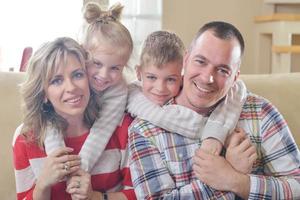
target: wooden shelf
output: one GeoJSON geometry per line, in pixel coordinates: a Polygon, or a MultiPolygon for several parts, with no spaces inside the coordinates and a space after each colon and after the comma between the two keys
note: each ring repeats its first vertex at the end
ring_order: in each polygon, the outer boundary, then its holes
{"type": "Polygon", "coordinates": [[[255,21],[257,23],[269,22],[276,21],[300,21],[300,14],[289,14],[281,13],[278,13],[270,15],[255,16],[254,22],[255,21]]]}
{"type": "Polygon", "coordinates": [[[272,51],[276,53],[300,53],[300,45],[294,45],[288,46],[280,45],[282,46],[277,45],[276,46],[272,46],[272,51]]]}

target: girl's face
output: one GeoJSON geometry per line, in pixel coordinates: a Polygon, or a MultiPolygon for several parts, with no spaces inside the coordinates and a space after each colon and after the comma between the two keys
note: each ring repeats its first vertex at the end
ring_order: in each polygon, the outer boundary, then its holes
{"type": "Polygon", "coordinates": [[[55,111],[61,116],[67,120],[69,119],[78,118],[83,119],[84,113],[89,101],[90,95],[88,80],[86,73],[83,67],[75,56],[69,55],[66,63],[62,62],[59,64],[58,69],[53,75],[50,79],[48,84],[45,89],[46,97],[51,103],[53,106],[55,111]]]}
{"type": "Polygon", "coordinates": [[[91,52],[92,58],[92,63],[87,66],[88,72],[89,82],[92,88],[98,92],[100,92],[106,89],[111,86],[113,86],[119,83],[122,79],[122,74],[124,66],[127,64],[128,58],[129,56],[120,53],[119,49],[110,49],[110,51],[107,47],[106,50],[100,49],[99,48],[91,52]]]}

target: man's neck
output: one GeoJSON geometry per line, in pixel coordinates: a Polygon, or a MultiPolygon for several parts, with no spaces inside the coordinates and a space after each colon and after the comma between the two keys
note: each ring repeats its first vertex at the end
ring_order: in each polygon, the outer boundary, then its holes
{"type": "Polygon", "coordinates": [[[183,97],[182,93],[180,94],[176,97],[175,96],[175,100],[176,104],[187,107],[203,116],[209,116],[211,113],[217,106],[222,100],[219,101],[219,102],[212,106],[208,107],[201,107],[201,108],[193,106],[193,104],[191,104],[188,100],[188,99],[183,97]]]}

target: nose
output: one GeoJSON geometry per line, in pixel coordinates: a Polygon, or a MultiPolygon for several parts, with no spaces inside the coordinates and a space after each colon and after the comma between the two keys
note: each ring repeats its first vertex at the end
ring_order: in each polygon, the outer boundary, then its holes
{"type": "Polygon", "coordinates": [[[212,69],[208,67],[204,70],[203,69],[202,76],[202,80],[204,83],[211,84],[214,82],[214,76],[213,69],[212,69]]]}
{"type": "Polygon", "coordinates": [[[102,78],[106,80],[107,79],[109,79],[109,69],[106,67],[102,67],[99,71],[98,75],[102,78]]]}
{"type": "Polygon", "coordinates": [[[164,92],[165,88],[166,88],[165,84],[163,80],[157,80],[155,85],[155,89],[159,92],[164,92]]]}
{"type": "Polygon", "coordinates": [[[65,84],[65,89],[67,92],[71,92],[75,90],[76,86],[71,79],[66,79],[65,84]]]}

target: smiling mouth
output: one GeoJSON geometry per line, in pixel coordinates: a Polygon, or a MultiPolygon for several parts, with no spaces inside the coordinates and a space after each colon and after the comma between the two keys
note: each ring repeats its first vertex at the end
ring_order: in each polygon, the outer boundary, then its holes
{"type": "Polygon", "coordinates": [[[96,86],[97,87],[101,89],[106,89],[104,88],[108,85],[109,81],[105,81],[101,78],[93,77],[94,82],[96,86]]]}
{"type": "Polygon", "coordinates": [[[151,93],[151,95],[154,101],[155,101],[159,104],[162,105],[167,101],[169,100],[169,95],[159,95],[151,93]]]}
{"type": "Polygon", "coordinates": [[[212,90],[210,90],[202,87],[196,83],[194,81],[194,84],[199,91],[204,93],[208,93],[206,94],[211,93],[214,91],[212,90]]]}
{"type": "Polygon", "coordinates": [[[64,100],[65,103],[72,104],[72,105],[77,104],[80,102],[81,102],[81,101],[83,97],[84,96],[80,96],[75,98],[70,98],[66,100],[64,100]]]}

